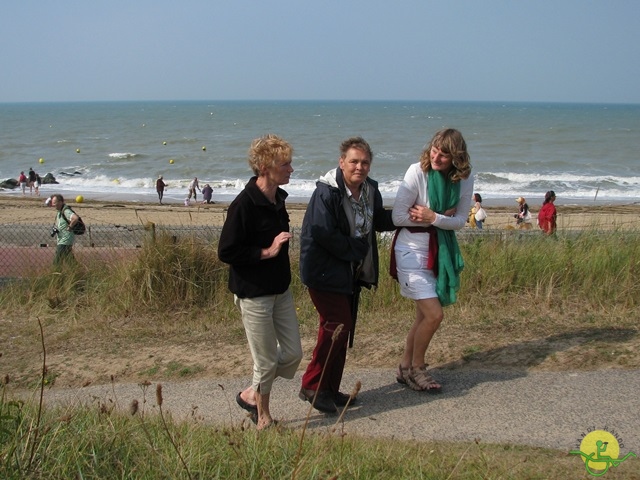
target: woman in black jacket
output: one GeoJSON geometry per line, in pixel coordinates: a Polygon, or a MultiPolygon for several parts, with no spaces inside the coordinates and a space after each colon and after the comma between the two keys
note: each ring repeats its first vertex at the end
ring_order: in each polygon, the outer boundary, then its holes
{"type": "Polygon", "coordinates": [[[292,172],[292,147],[277,135],[267,135],[253,141],[249,153],[249,162],[255,176],[251,178],[244,189],[230,204],[219,242],[218,253],[220,260],[230,265],[229,278],[229,287],[242,314],[242,319],[254,363],[252,385],[236,395],[238,406],[248,411],[260,431],[273,424],[269,406],[270,391],[276,377],[293,378],[302,357],[302,352],[298,321],[290,287],[291,275],[288,247],[291,236],[289,229],[289,218],[285,205],[287,194],[280,186],[288,183],[292,172]]]}
{"type": "Polygon", "coordinates": [[[394,231],[390,210],[384,209],[377,183],[368,177],[373,155],[367,142],[360,137],[352,137],[341,143],[339,166],[320,178],[309,202],[302,225],[300,263],[302,281],[308,288],[310,296],[319,314],[319,327],[317,343],[311,360],[303,376],[300,398],[310,402],[317,410],[327,413],[336,412],[338,407],[356,401],[339,390],[345,363],[348,339],[353,332],[360,288],[376,286],[378,281],[378,254],[375,231],[394,231]],[[333,339],[337,326],[342,326],[341,332],[333,339]]]}

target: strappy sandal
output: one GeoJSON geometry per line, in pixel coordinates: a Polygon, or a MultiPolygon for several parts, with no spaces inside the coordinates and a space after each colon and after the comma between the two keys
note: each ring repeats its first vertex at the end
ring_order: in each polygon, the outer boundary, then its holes
{"type": "Polygon", "coordinates": [[[409,373],[410,367],[403,368],[401,365],[399,365],[396,374],[396,379],[398,383],[405,385],[407,385],[407,380],[409,373]]]}
{"type": "Polygon", "coordinates": [[[442,386],[437,382],[431,376],[427,371],[427,364],[426,366],[415,368],[411,368],[408,377],[411,382],[407,382],[410,387],[416,390],[423,391],[430,393],[440,393],[442,386]]]}

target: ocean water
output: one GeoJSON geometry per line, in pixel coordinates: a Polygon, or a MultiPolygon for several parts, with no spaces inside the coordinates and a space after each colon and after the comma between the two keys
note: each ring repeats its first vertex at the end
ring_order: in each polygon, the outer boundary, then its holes
{"type": "MultiPolygon", "coordinates": [[[[59,192],[66,196],[82,194],[88,199],[122,199],[155,202],[155,179],[161,174],[169,185],[164,201],[183,203],[188,182],[197,175],[201,186],[208,182],[214,189],[214,201],[232,201],[251,175],[246,159],[251,139],[266,133],[276,133],[290,142],[294,149],[294,172],[290,184],[284,187],[293,201],[309,199],[318,177],[337,165],[339,143],[348,136],[361,135],[371,144],[374,154],[371,176],[379,182],[385,202],[391,204],[408,165],[415,162],[435,131],[446,126],[459,129],[465,137],[471,157],[476,188],[487,204],[510,202],[523,195],[531,205],[541,203],[547,190],[555,190],[560,204],[592,202],[631,203],[640,199],[640,105],[445,102],[251,101],[34,103],[0,104],[0,180],[16,177],[31,166],[42,176],[53,173],[60,185],[43,185],[42,195],[59,192]]],[[[16,190],[3,190],[0,195],[22,195],[16,190]]]]}

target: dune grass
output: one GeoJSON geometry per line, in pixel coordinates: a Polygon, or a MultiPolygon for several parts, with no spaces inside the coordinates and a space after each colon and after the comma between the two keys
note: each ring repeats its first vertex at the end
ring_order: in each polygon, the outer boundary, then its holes
{"type": "MultiPolygon", "coordinates": [[[[114,478],[229,479],[363,479],[473,479],[477,478],[528,479],[576,478],[582,469],[579,460],[564,453],[545,449],[482,444],[476,441],[468,444],[419,443],[369,439],[341,435],[339,424],[333,432],[307,434],[303,441],[299,430],[275,429],[259,433],[245,425],[213,427],[195,421],[176,423],[168,416],[151,415],[141,409],[125,414],[102,404],[93,408],[53,409],[44,411],[39,424],[34,423],[37,415],[32,403],[21,404],[9,401],[3,396],[0,400],[0,477],[8,479],[37,478],[65,479],[70,478],[110,479],[114,478]],[[35,436],[37,426],[41,435],[35,436]]],[[[623,464],[616,471],[620,474],[631,471],[623,464]]]]}
{"type": "MultiPolygon", "coordinates": [[[[540,235],[511,233],[472,236],[460,242],[465,262],[457,304],[452,307],[456,315],[470,307],[491,308],[512,305],[512,309],[529,302],[560,306],[579,303],[590,309],[637,308],[640,297],[640,245],[637,232],[622,232],[592,233],[586,231],[569,237],[544,238],[540,235]]],[[[239,316],[227,288],[227,266],[217,259],[216,245],[192,239],[178,240],[168,236],[162,236],[145,244],[135,260],[72,266],[61,272],[55,272],[11,284],[0,290],[0,299],[7,309],[18,308],[29,315],[70,313],[91,319],[109,317],[153,317],[170,312],[172,316],[194,318],[194,312],[205,310],[221,321],[239,316]]],[[[389,321],[410,313],[414,306],[400,297],[395,282],[387,275],[389,259],[388,237],[380,239],[380,282],[375,292],[363,290],[360,312],[364,318],[373,313],[390,317],[389,321]]],[[[293,294],[302,316],[301,323],[315,323],[315,314],[298,275],[297,253],[292,251],[293,294]]]]}
{"type": "MultiPolygon", "coordinates": [[[[12,399],[8,387],[13,370],[4,373],[0,405],[0,477],[5,478],[416,478],[575,478],[581,471],[574,458],[562,452],[532,448],[480,444],[411,443],[344,436],[339,426],[321,435],[279,429],[258,433],[245,425],[218,427],[192,422],[174,423],[168,415],[151,415],[140,406],[127,415],[113,405],[40,410],[37,397],[26,403],[12,399]]],[[[638,366],[637,349],[625,349],[623,341],[637,341],[638,307],[640,296],[640,243],[636,232],[584,233],[554,238],[523,234],[477,235],[460,242],[465,261],[458,303],[446,309],[445,333],[437,339],[441,345],[438,361],[458,365],[489,364],[505,349],[518,368],[528,368],[544,361],[568,361],[579,353],[544,350],[548,342],[582,337],[590,368],[638,366]],[[600,348],[608,341],[622,345],[616,358],[611,359],[610,348],[600,348]]],[[[58,324],[64,332],[54,341],[112,332],[117,318],[121,348],[131,348],[126,337],[177,338],[213,328],[222,341],[244,343],[241,329],[228,327],[238,315],[226,286],[228,269],[218,261],[214,244],[160,237],[144,246],[137,259],[128,262],[77,266],[0,288],[0,301],[7,312],[20,312],[20,318],[40,318],[44,326],[58,324]]],[[[361,355],[371,362],[374,349],[387,356],[396,354],[394,348],[381,346],[380,338],[403,338],[414,306],[400,297],[395,284],[386,274],[389,258],[388,239],[381,239],[381,282],[376,292],[363,290],[353,362],[361,355]],[[368,348],[368,338],[376,338],[376,346],[368,348]]],[[[295,259],[293,289],[304,332],[313,332],[317,319],[299,276],[295,259]]],[[[18,322],[9,314],[3,320],[3,340],[10,335],[40,337],[36,322],[18,322]]],[[[56,380],[48,375],[45,361],[40,378],[31,379],[40,387],[56,380]]],[[[629,466],[623,464],[616,473],[622,476],[629,466]]],[[[584,365],[586,355],[577,358],[584,365]]]]}

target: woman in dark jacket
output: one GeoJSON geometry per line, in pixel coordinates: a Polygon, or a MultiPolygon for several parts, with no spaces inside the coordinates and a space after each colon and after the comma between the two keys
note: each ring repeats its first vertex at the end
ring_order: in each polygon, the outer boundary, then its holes
{"type": "Polygon", "coordinates": [[[252,385],[236,395],[236,401],[240,407],[248,411],[260,431],[273,424],[269,406],[270,391],[276,377],[293,378],[302,357],[302,350],[297,317],[290,288],[291,275],[288,247],[291,236],[289,229],[289,217],[285,207],[286,192],[279,187],[288,183],[292,172],[292,148],[287,142],[275,135],[267,135],[253,141],[249,153],[249,162],[255,176],[251,178],[244,189],[230,205],[219,242],[218,254],[221,261],[230,264],[229,287],[239,308],[254,363],[252,385]]]}
{"type": "Polygon", "coordinates": [[[378,281],[378,252],[375,232],[395,230],[390,211],[384,209],[377,183],[368,177],[373,154],[367,142],[358,136],[345,140],[341,145],[341,154],[338,167],[320,178],[309,202],[302,225],[300,263],[302,282],[308,287],[310,296],[319,314],[319,327],[317,343],[310,362],[303,376],[300,398],[310,402],[317,410],[327,413],[336,412],[338,407],[356,400],[339,391],[346,357],[348,339],[353,332],[360,288],[376,286],[378,281]],[[339,325],[343,329],[333,338],[339,325]]]}

